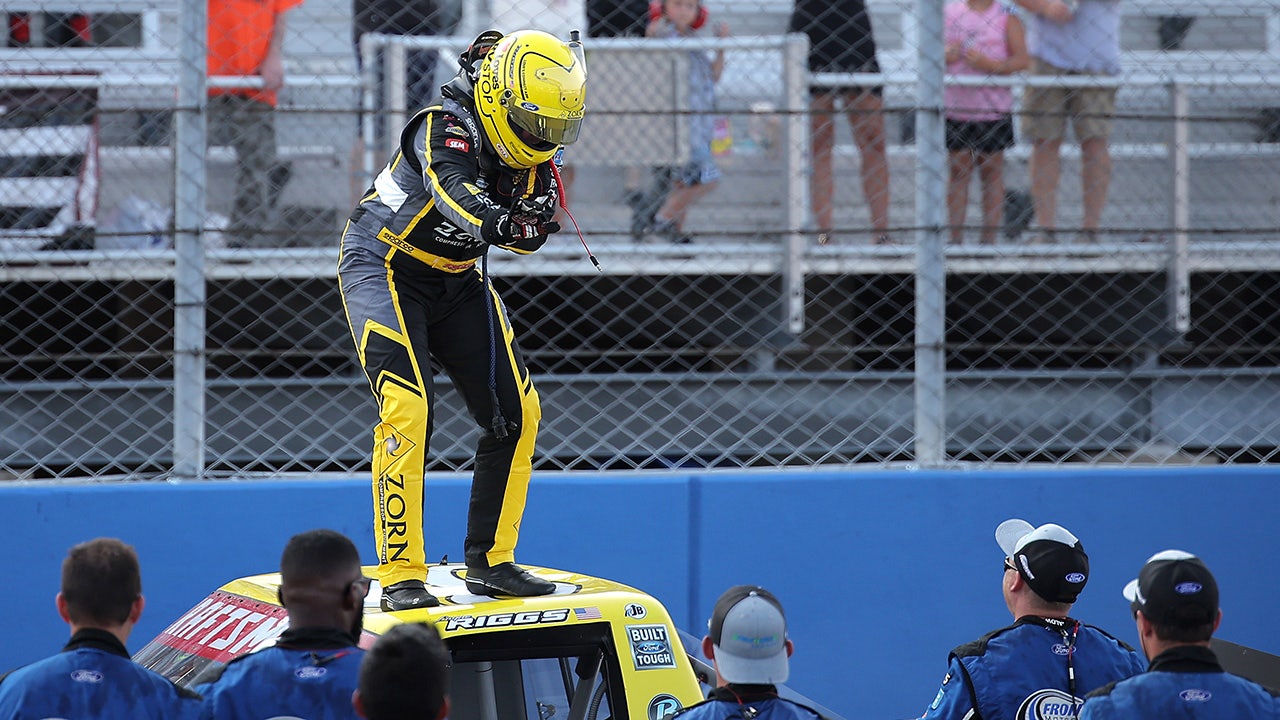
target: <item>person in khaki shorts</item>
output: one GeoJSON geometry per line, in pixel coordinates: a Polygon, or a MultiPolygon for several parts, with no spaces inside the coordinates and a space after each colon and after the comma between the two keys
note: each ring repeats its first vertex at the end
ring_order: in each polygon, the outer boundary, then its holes
{"type": "MultiPolygon", "coordinates": [[[[1035,221],[1041,242],[1052,239],[1057,230],[1057,191],[1060,174],[1060,151],[1069,118],[1081,148],[1083,212],[1080,237],[1091,242],[1096,240],[1111,178],[1109,140],[1117,90],[1113,87],[1028,87],[1023,105],[1023,135],[1033,143],[1030,168],[1035,221]]],[[[1013,0],[1027,12],[1027,43],[1032,60],[1031,75],[1054,77],[1089,76],[1112,77],[1120,74],[1120,0],[1013,0]]]]}

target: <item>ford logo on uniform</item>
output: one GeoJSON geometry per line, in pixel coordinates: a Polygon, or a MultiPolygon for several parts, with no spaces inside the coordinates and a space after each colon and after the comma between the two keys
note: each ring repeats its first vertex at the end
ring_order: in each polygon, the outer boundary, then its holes
{"type": "Polygon", "coordinates": [[[1188,689],[1180,692],[1179,695],[1184,701],[1191,702],[1206,702],[1210,700],[1212,696],[1210,692],[1199,689],[1188,689]]]}
{"type": "Polygon", "coordinates": [[[72,672],[70,676],[75,682],[90,683],[100,683],[104,679],[102,673],[94,670],[79,669],[72,672]]]}
{"type": "Polygon", "coordinates": [[[1175,591],[1180,594],[1194,594],[1200,592],[1202,589],[1202,585],[1194,582],[1184,582],[1186,583],[1181,583],[1175,586],[1175,591]]]}
{"type": "Polygon", "coordinates": [[[1076,584],[1080,583],[1085,582],[1086,578],[1085,574],[1077,572],[1071,573],[1065,576],[1065,580],[1070,583],[1076,584]]]}

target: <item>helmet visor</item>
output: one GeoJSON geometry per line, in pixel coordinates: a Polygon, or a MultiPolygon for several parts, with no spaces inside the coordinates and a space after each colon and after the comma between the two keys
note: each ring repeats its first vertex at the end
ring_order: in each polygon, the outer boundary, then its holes
{"type": "Polygon", "coordinates": [[[578,138],[583,118],[556,118],[538,114],[518,103],[511,103],[507,108],[511,123],[523,140],[527,142],[526,133],[534,139],[553,145],[566,145],[575,142],[578,138]]]}

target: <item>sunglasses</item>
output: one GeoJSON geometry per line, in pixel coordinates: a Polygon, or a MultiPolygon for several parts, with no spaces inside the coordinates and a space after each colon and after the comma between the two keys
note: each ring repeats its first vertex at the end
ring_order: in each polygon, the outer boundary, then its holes
{"type": "Polygon", "coordinates": [[[355,588],[360,588],[360,597],[366,597],[370,591],[373,578],[362,576],[349,582],[345,587],[343,591],[344,595],[348,594],[355,588]]]}
{"type": "Polygon", "coordinates": [[[1017,567],[1011,562],[1009,558],[1005,558],[1003,562],[1003,570],[1007,571],[1011,570],[1017,572],[1017,567]]]}

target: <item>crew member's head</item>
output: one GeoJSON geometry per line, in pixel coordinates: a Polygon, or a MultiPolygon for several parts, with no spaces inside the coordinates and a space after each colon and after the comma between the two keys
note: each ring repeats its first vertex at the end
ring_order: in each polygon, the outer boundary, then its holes
{"type": "Polygon", "coordinates": [[[369,650],[361,664],[357,688],[352,699],[357,714],[368,720],[442,720],[449,712],[448,666],[450,655],[437,631],[430,625],[419,623],[396,625],[377,640],[369,650]]]}
{"type": "Polygon", "coordinates": [[[1200,559],[1184,551],[1171,549],[1154,554],[1143,566],[1137,578],[1128,583],[1123,592],[1125,598],[1130,601],[1142,646],[1149,660],[1172,645],[1207,645],[1221,620],[1218,585],[1213,575],[1200,559]]]}
{"type": "Polygon", "coordinates": [[[61,571],[61,587],[55,601],[60,615],[74,630],[93,628],[112,632],[124,642],[140,616],[144,605],[142,594],[139,561],[133,547],[115,538],[98,538],[73,546],[63,561],[61,571]]]}
{"type": "Polygon", "coordinates": [[[291,628],[314,627],[328,627],[349,631],[357,640],[362,630],[364,603],[372,581],[363,575],[358,552],[353,543],[340,533],[324,528],[301,533],[292,537],[283,550],[280,563],[281,581],[279,599],[288,614],[291,628]]]}
{"type": "Polygon", "coordinates": [[[739,585],[726,590],[717,601],[708,624],[709,632],[703,640],[703,653],[714,661],[719,685],[761,684],[768,685],[786,682],[789,672],[789,657],[795,648],[787,637],[785,616],[781,604],[773,594],[761,587],[752,585],[739,585]]]}
{"type": "Polygon", "coordinates": [[[1005,554],[1003,592],[1010,611],[1015,618],[1030,614],[1045,617],[1065,618],[1089,579],[1089,560],[1078,538],[1060,525],[1050,523],[1036,527],[1021,519],[1011,519],[1000,523],[995,533],[998,544],[1005,554]]]}
{"type": "Polygon", "coordinates": [[[545,32],[524,29],[504,36],[496,42],[484,57],[474,84],[476,110],[485,134],[503,163],[514,168],[531,168],[552,159],[559,148],[577,140],[584,116],[586,74],[582,61],[566,43],[545,32]]]}

